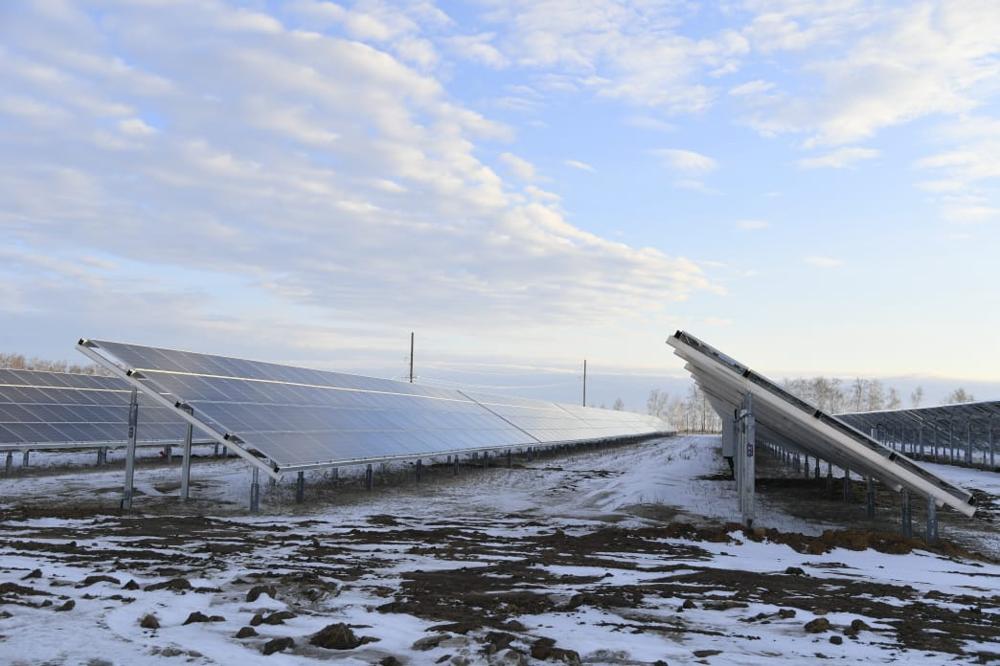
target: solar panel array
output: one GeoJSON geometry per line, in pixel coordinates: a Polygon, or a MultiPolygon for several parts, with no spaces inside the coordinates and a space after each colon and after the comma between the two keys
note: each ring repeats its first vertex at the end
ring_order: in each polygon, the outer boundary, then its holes
{"type": "MultiPolygon", "coordinates": [[[[0,450],[23,449],[50,449],[124,445],[127,439],[128,414],[132,387],[120,378],[60,372],[0,369],[0,450]]],[[[183,438],[185,425],[173,412],[140,396],[141,425],[137,432],[138,444],[177,443],[183,438]]]]}
{"type": "Polygon", "coordinates": [[[80,349],[108,368],[123,370],[152,395],[163,394],[163,403],[193,407],[194,424],[209,434],[266,457],[272,470],[284,471],[395,458],[407,458],[479,450],[525,447],[550,443],[600,439],[668,432],[665,422],[643,415],[592,408],[573,408],[545,402],[465,393],[389,380],[211,355],[101,341],[81,340],[80,349]]]}
{"type": "Polygon", "coordinates": [[[687,368],[724,421],[733,414],[748,392],[753,395],[753,411],[759,435],[777,445],[793,451],[812,454],[846,469],[872,476],[898,490],[904,488],[921,495],[933,497],[938,503],[950,506],[967,515],[975,512],[971,493],[931,473],[905,456],[888,448],[839,419],[792,395],[770,380],[686,332],[678,331],[668,341],[677,355],[686,361],[687,368]]]}

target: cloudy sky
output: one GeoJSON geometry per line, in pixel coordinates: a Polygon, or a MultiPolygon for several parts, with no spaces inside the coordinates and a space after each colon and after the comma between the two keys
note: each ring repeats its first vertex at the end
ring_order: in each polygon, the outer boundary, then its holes
{"type": "Polygon", "coordinates": [[[936,2],[737,0],[719,2],[571,0],[471,3],[163,0],[75,2],[41,1],[0,3],[0,339],[4,350],[71,359],[76,337],[99,337],[388,375],[402,374],[410,330],[418,332],[419,374],[429,381],[489,382],[512,371],[540,386],[566,386],[584,356],[603,372],[638,378],[681,373],[662,341],[682,327],[768,374],[932,375],[979,380],[1000,380],[1000,262],[1000,4],[993,0],[936,2]]]}

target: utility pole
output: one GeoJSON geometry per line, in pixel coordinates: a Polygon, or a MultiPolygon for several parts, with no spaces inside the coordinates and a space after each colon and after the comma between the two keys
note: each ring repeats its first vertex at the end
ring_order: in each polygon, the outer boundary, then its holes
{"type": "Polygon", "coordinates": [[[414,358],[414,332],[411,332],[410,348],[409,371],[409,383],[413,384],[414,380],[413,368],[414,358]]]}
{"type": "Polygon", "coordinates": [[[583,364],[583,382],[582,401],[582,405],[586,408],[586,394],[587,372],[587,361],[588,360],[584,359],[583,364]]]}

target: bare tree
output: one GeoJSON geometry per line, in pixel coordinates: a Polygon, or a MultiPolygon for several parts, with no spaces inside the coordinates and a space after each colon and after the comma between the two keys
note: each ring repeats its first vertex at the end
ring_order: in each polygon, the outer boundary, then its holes
{"type": "Polygon", "coordinates": [[[29,359],[22,354],[0,352],[0,368],[62,372],[93,375],[105,375],[110,374],[95,364],[83,365],[70,363],[64,360],[55,361],[33,357],[29,359]]]}
{"type": "Polygon", "coordinates": [[[625,409],[625,405],[622,399],[618,396],[612,406],[612,410],[617,411],[622,411],[625,409]]]}
{"type": "Polygon", "coordinates": [[[902,404],[899,394],[896,388],[890,386],[885,405],[885,409],[899,409],[902,404]]]}
{"type": "Polygon", "coordinates": [[[650,415],[662,418],[666,415],[669,398],[669,394],[665,391],[658,389],[652,389],[647,400],[647,411],[650,415]]]}
{"type": "Polygon", "coordinates": [[[917,386],[911,394],[910,399],[912,408],[916,408],[920,407],[923,401],[924,395],[924,390],[922,386],[917,386]]]}
{"type": "Polygon", "coordinates": [[[972,394],[965,391],[965,389],[960,387],[951,393],[944,401],[945,404],[956,404],[974,402],[975,398],[972,394]]]}

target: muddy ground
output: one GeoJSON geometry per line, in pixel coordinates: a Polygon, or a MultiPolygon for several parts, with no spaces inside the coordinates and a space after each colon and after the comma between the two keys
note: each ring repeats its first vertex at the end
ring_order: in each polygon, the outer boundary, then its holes
{"type": "MultiPolygon", "coordinates": [[[[615,485],[615,457],[592,452],[574,456],[515,462],[513,469],[467,469],[457,481],[446,468],[430,469],[419,487],[402,472],[372,497],[349,479],[314,489],[304,516],[274,515],[275,507],[286,507],[288,488],[272,489],[271,515],[203,517],[196,503],[179,512],[172,498],[146,497],[132,515],[119,515],[105,503],[11,502],[0,513],[0,657],[11,663],[159,663],[164,658],[203,663],[295,663],[345,658],[360,663],[762,663],[832,658],[935,663],[1000,661],[994,653],[1000,632],[1000,570],[992,553],[976,549],[977,540],[945,541],[928,551],[918,539],[902,539],[886,517],[884,529],[849,529],[864,512],[862,484],[855,484],[855,504],[843,505],[839,483],[828,493],[825,479],[799,479],[774,462],[762,463],[759,487],[764,503],[779,504],[791,514],[843,525],[816,535],[765,529],[750,530],[668,505],[639,504],[568,518],[566,512],[463,510],[460,485],[477,486],[474,476],[532,475],[532,495],[559,505],[563,498],[615,485]],[[91,655],[85,641],[68,643],[65,650],[37,649],[25,636],[31,622],[33,635],[51,636],[59,627],[102,634],[91,655]],[[912,561],[950,574],[941,582],[872,575],[870,570],[912,561]],[[450,488],[445,511],[397,509],[427,496],[426,489],[450,488]],[[338,506],[323,505],[328,492],[337,496],[338,506]],[[393,494],[388,505],[378,499],[380,492],[393,494]]],[[[719,465],[702,476],[707,484],[730,484],[719,465]]],[[[993,510],[972,523],[977,530],[993,530],[993,510]]]]}

